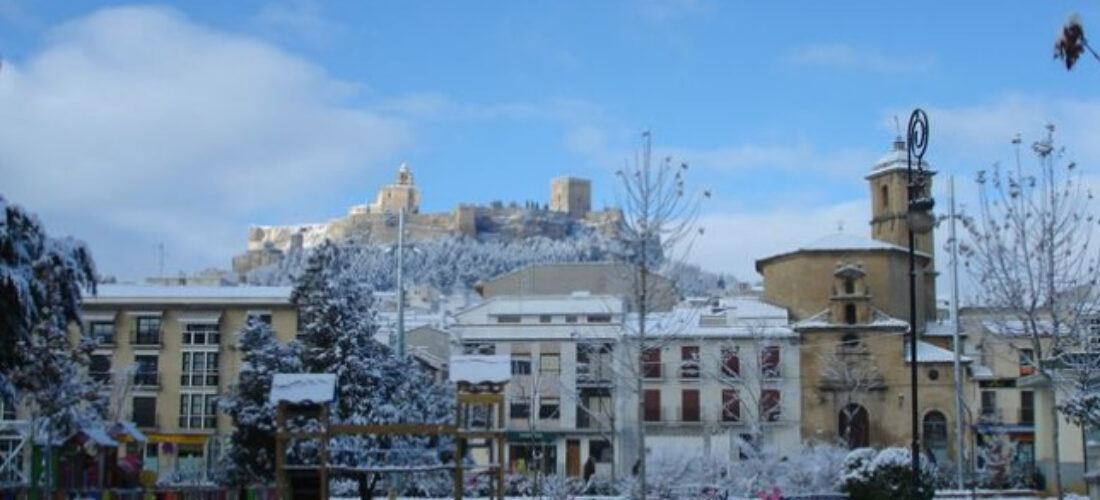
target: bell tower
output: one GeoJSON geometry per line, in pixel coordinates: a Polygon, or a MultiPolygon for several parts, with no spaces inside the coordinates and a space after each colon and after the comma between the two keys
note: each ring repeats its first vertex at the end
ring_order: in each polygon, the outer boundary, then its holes
{"type": "MultiPolygon", "coordinates": [[[[907,223],[908,197],[907,151],[905,142],[899,137],[893,142],[891,151],[878,160],[866,178],[869,183],[871,192],[871,236],[876,240],[894,244],[904,248],[908,248],[908,227],[907,223]]],[[[914,234],[915,250],[932,256],[934,248],[933,231],[926,234],[914,234]]],[[[925,192],[931,193],[933,173],[926,162],[921,162],[925,172],[925,192]]],[[[914,164],[914,175],[917,168],[914,164]]]]}

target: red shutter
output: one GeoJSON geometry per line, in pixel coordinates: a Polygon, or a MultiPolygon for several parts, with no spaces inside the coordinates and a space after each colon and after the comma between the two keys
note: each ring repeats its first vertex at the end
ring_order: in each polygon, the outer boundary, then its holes
{"type": "Polygon", "coordinates": [[[658,390],[649,389],[644,391],[644,413],[645,421],[650,422],[656,422],[660,421],[661,408],[660,395],[660,391],[658,390]]]}

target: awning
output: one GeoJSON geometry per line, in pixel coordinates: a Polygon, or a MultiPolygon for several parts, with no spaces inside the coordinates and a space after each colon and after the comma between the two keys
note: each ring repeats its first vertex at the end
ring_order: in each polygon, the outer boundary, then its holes
{"type": "Polygon", "coordinates": [[[115,439],[124,442],[147,442],[148,440],[144,433],[139,430],[133,422],[118,422],[112,430],[112,434],[115,439]]]}
{"type": "Polygon", "coordinates": [[[85,428],[79,432],[88,438],[87,439],[93,442],[98,446],[109,447],[117,447],[118,443],[109,436],[102,428],[97,427],[85,428]]]}
{"type": "Polygon", "coordinates": [[[212,436],[207,435],[185,434],[147,434],[148,442],[153,443],[193,444],[204,445],[212,436]]]}
{"type": "Polygon", "coordinates": [[[100,311],[92,312],[86,311],[81,314],[83,320],[86,322],[105,322],[107,321],[114,322],[117,316],[117,311],[100,311]]]}
{"type": "Polygon", "coordinates": [[[194,312],[182,312],[177,315],[177,321],[184,324],[219,324],[223,312],[218,311],[206,312],[196,311],[194,312]]]}
{"type": "Polygon", "coordinates": [[[163,310],[147,310],[145,311],[127,311],[127,315],[133,316],[144,317],[159,317],[163,315],[163,310]]]}

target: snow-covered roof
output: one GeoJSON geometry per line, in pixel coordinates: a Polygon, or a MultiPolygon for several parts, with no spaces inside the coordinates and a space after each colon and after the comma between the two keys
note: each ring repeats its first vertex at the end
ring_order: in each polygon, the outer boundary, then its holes
{"type": "Polygon", "coordinates": [[[511,365],[509,356],[501,355],[457,355],[450,358],[449,380],[453,382],[460,382],[472,384],[490,383],[501,384],[508,382],[511,377],[511,365]]]}
{"type": "MultiPolygon", "coordinates": [[[[948,319],[943,321],[928,322],[925,326],[924,336],[933,337],[954,337],[954,323],[948,319]]],[[[959,336],[964,337],[968,334],[960,327],[959,336]]]]}
{"type": "Polygon", "coordinates": [[[973,378],[978,379],[991,379],[995,378],[993,370],[989,367],[976,363],[972,363],[970,367],[973,378]]]}
{"type": "MultiPolygon", "coordinates": [[[[771,255],[756,261],[756,268],[759,272],[762,268],[762,264],[782,256],[804,252],[841,252],[864,251],[881,251],[908,252],[907,248],[892,243],[876,240],[872,238],[847,233],[837,232],[802,245],[795,250],[771,255]]],[[[926,258],[931,258],[928,254],[916,250],[914,254],[926,258]]]]}
{"type": "Polygon", "coordinates": [[[144,433],[139,430],[135,423],[131,422],[117,422],[115,426],[112,430],[112,435],[118,436],[121,435],[129,436],[133,441],[140,442],[147,442],[147,438],[144,433]]]}
{"type": "Polygon", "coordinates": [[[872,321],[868,323],[860,323],[853,325],[832,322],[829,308],[798,322],[793,325],[796,330],[811,329],[821,329],[826,328],[830,329],[848,327],[855,328],[859,328],[908,329],[909,324],[906,321],[893,317],[875,307],[872,311],[872,321]]]}
{"type": "Polygon", "coordinates": [[[87,438],[98,446],[111,447],[118,447],[118,442],[111,438],[103,428],[99,427],[87,427],[82,429],[79,433],[83,433],[87,438]]]}
{"type": "MultiPolygon", "coordinates": [[[[654,312],[647,314],[646,335],[656,337],[704,337],[719,338],[792,337],[796,334],[788,327],[785,310],[782,316],[769,318],[765,316],[742,318],[735,316],[728,316],[725,311],[713,313],[708,309],[681,307],[665,312],[654,312]]],[[[637,336],[638,313],[627,314],[625,334],[629,336],[637,336]]],[[[758,313],[766,312],[762,308],[758,313]]]]}
{"type": "MultiPolygon", "coordinates": [[[[917,341],[917,355],[918,363],[950,363],[954,361],[954,352],[922,341],[917,341]]],[[[960,361],[967,364],[973,360],[968,356],[960,355],[960,361]]],[[[906,348],[905,361],[910,362],[912,358],[909,354],[908,343],[906,343],[906,348]]]]}
{"type": "MultiPolygon", "coordinates": [[[[898,169],[906,169],[908,160],[907,150],[905,142],[899,137],[891,144],[891,150],[882,156],[876,161],[868,178],[890,171],[898,169]]],[[[920,166],[929,172],[931,172],[929,164],[925,161],[922,161],[920,166]]],[[[914,164],[914,169],[918,166],[914,164]]]]}
{"type": "MultiPolygon", "coordinates": [[[[522,296],[494,297],[468,310],[483,309],[489,316],[510,315],[561,314],[621,314],[624,309],[624,301],[621,297],[610,295],[594,295],[583,293],[576,293],[569,295],[545,296],[522,296]]],[[[461,316],[467,311],[463,311],[458,314],[461,316]]]]}
{"type": "MultiPolygon", "coordinates": [[[[991,319],[982,322],[983,327],[992,334],[1000,336],[1023,336],[1030,335],[1030,329],[1026,327],[1023,321],[1015,319],[991,319]]],[[[1053,329],[1053,324],[1049,321],[1039,321],[1036,326],[1040,335],[1045,336],[1049,335],[1053,329]]],[[[1068,332],[1068,328],[1064,325],[1062,325],[1063,332],[1068,332]]]]}
{"type": "Polygon", "coordinates": [[[785,308],[773,305],[766,302],[757,297],[734,297],[730,298],[722,298],[719,302],[720,307],[732,309],[735,318],[748,320],[753,319],[780,319],[786,322],[789,318],[788,312],[785,308]]]}
{"type": "Polygon", "coordinates": [[[304,404],[329,402],[333,400],[336,380],[336,374],[300,374],[277,374],[273,376],[269,400],[273,404],[284,402],[295,404],[304,404]]]}
{"type": "Polygon", "coordinates": [[[289,303],[292,287],[286,286],[181,286],[102,284],[97,286],[96,295],[85,296],[84,301],[88,304],[151,303],[183,302],[188,303],[211,302],[217,303],[234,302],[256,302],[289,303]]]}

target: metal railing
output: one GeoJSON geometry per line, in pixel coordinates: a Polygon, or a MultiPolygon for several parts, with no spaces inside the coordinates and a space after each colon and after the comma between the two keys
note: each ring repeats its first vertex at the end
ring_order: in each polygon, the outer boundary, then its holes
{"type": "Polygon", "coordinates": [[[160,372],[146,371],[139,371],[133,374],[133,383],[136,388],[160,388],[160,372]]]}
{"type": "Polygon", "coordinates": [[[162,332],[159,330],[152,331],[144,330],[136,330],[131,331],[130,340],[131,345],[140,346],[161,346],[162,340],[162,332]]]}

